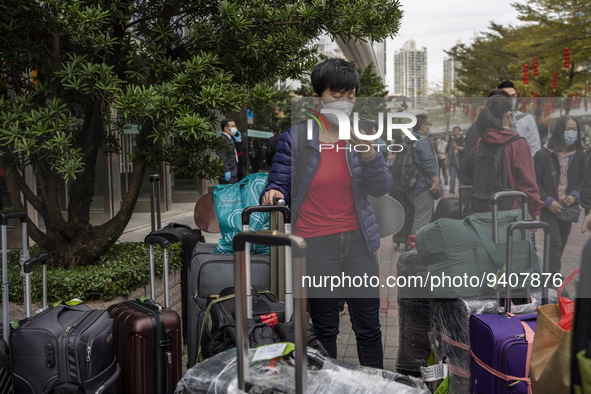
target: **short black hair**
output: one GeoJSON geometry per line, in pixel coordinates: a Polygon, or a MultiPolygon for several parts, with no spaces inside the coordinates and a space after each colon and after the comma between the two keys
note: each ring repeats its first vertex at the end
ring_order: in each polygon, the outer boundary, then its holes
{"type": "Polygon", "coordinates": [[[515,89],[515,85],[512,81],[508,80],[503,80],[497,87],[497,89],[510,88],[511,88],[515,89]]]}
{"type": "MultiPolygon", "coordinates": [[[[498,95],[509,97],[510,97],[509,93],[499,87],[499,88],[492,89],[488,94],[487,97],[489,97],[489,98],[493,96],[498,95]]],[[[512,82],[510,81],[506,81],[504,82],[510,82],[512,85],[512,82]]],[[[512,87],[510,86],[505,86],[508,87],[512,87]]]]}
{"type": "Polygon", "coordinates": [[[462,130],[461,127],[457,126],[454,126],[452,129],[452,131],[456,129],[459,129],[461,131],[462,130]]]}
{"type": "Polygon", "coordinates": [[[360,81],[358,73],[354,64],[343,59],[337,58],[329,58],[315,66],[311,74],[311,82],[315,93],[319,96],[327,89],[336,92],[347,92],[353,90],[357,93],[360,87],[360,81]]]}
{"type": "Polygon", "coordinates": [[[416,115],[417,122],[415,126],[413,127],[413,131],[418,132],[425,123],[427,123],[428,119],[428,115],[424,114],[420,114],[416,115]]]}
{"type": "Polygon", "coordinates": [[[233,120],[231,119],[226,118],[221,121],[221,127],[222,131],[228,126],[229,122],[233,122],[233,120]]]}
{"type": "Polygon", "coordinates": [[[274,134],[279,134],[281,132],[281,128],[279,124],[275,123],[270,126],[271,129],[274,134]]]}

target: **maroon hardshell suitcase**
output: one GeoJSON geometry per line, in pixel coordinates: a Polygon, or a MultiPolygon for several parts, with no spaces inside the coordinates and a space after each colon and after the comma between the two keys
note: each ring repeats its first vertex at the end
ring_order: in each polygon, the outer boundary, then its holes
{"type": "Polygon", "coordinates": [[[116,335],[117,357],[122,370],[122,379],[119,390],[119,394],[169,394],[173,392],[182,375],[182,350],[181,321],[178,313],[169,308],[168,259],[168,241],[163,238],[149,234],[145,241],[150,247],[151,299],[141,299],[133,301],[127,301],[108,307],[109,314],[116,320],[116,335]],[[165,307],[161,306],[153,300],[155,296],[154,285],[154,256],[153,247],[155,243],[162,245],[164,266],[164,291],[165,307]]]}

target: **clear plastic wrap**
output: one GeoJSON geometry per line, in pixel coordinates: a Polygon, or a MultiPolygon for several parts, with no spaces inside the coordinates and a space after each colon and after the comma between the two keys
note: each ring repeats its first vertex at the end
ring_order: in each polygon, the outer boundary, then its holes
{"type": "MultiPolygon", "coordinates": [[[[470,392],[470,367],[471,363],[470,346],[469,319],[472,314],[493,314],[499,311],[497,299],[487,298],[489,299],[431,299],[431,329],[429,337],[437,362],[444,360],[448,364],[449,378],[449,394],[462,394],[470,392]]],[[[517,314],[535,313],[541,301],[541,291],[536,291],[531,294],[531,303],[512,306],[511,312],[517,314]]],[[[554,290],[550,290],[549,303],[557,302],[557,295],[554,290]]]]}
{"type": "MultiPolygon", "coordinates": [[[[353,365],[324,357],[314,349],[308,348],[308,393],[363,393],[430,394],[428,388],[418,379],[389,371],[353,365]]],[[[175,394],[204,394],[241,393],[237,386],[236,353],[235,349],[230,349],[194,366],[187,371],[177,386],[175,394]]],[[[293,358],[289,356],[269,361],[263,361],[251,362],[249,377],[247,383],[248,393],[295,393],[294,384],[295,367],[293,358]]],[[[251,358],[254,351],[252,348],[250,352],[251,358]]]]}
{"type": "MultiPolygon", "coordinates": [[[[430,318],[430,298],[418,298],[421,294],[421,289],[402,287],[398,289],[398,301],[399,343],[396,365],[396,370],[400,373],[415,376],[420,376],[420,366],[427,366],[427,362],[431,352],[429,340],[430,318]]],[[[397,265],[397,275],[408,277],[426,274],[426,268],[422,260],[414,250],[400,256],[397,265]]]]}

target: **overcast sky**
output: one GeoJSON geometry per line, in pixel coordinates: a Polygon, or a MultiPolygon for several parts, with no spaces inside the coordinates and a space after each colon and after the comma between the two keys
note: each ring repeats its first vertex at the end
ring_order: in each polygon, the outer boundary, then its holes
{"type": "Polygon", "coordinates": [[[436,84],[442,85],[444,50],[451,49],[459,39],[464,43],[471,43],[475,33],[487,30],[491,20],[504,25],[521,23],[517,18],[517,12],[510,4],[516,0],[400,0],[404,14],[401,23],[401,27],[397,36],[387,42],[387,73],[386,78],[389,91],[393,94],[393,57],[396,50],[400,49],[406,41],[414,39],[418,48],[426,47],[428,55],[428,73],[429,87],[432,91],[436,84]]]}

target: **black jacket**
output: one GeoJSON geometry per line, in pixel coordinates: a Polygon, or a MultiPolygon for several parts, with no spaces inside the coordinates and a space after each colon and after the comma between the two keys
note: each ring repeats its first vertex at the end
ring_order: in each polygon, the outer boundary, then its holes
{"type": "MultiPolygon", "coordinates": [[[[553,200],[558,199],[558,184],[560,176],[560,167],[558,161],[557,155],[546,148],[542,148],[534,155],[534,162],[537,181],[541,198],[546,208],[550,206],[553,200]]],[[[566,194],[570,194],[575,196],[580,203],[582,192],[586,168],[586,158],[584,152],[580,151],[576,151],[570,159],[568,169],[566,194]]]]}
{"type": "Polygon", "coordinates": [[[581,196],[580,201],[582,206],[587,209],[591,208],[591,159],[587,159],[587,164],[585,176],[583,184],[581,191],[581,196]]]}

